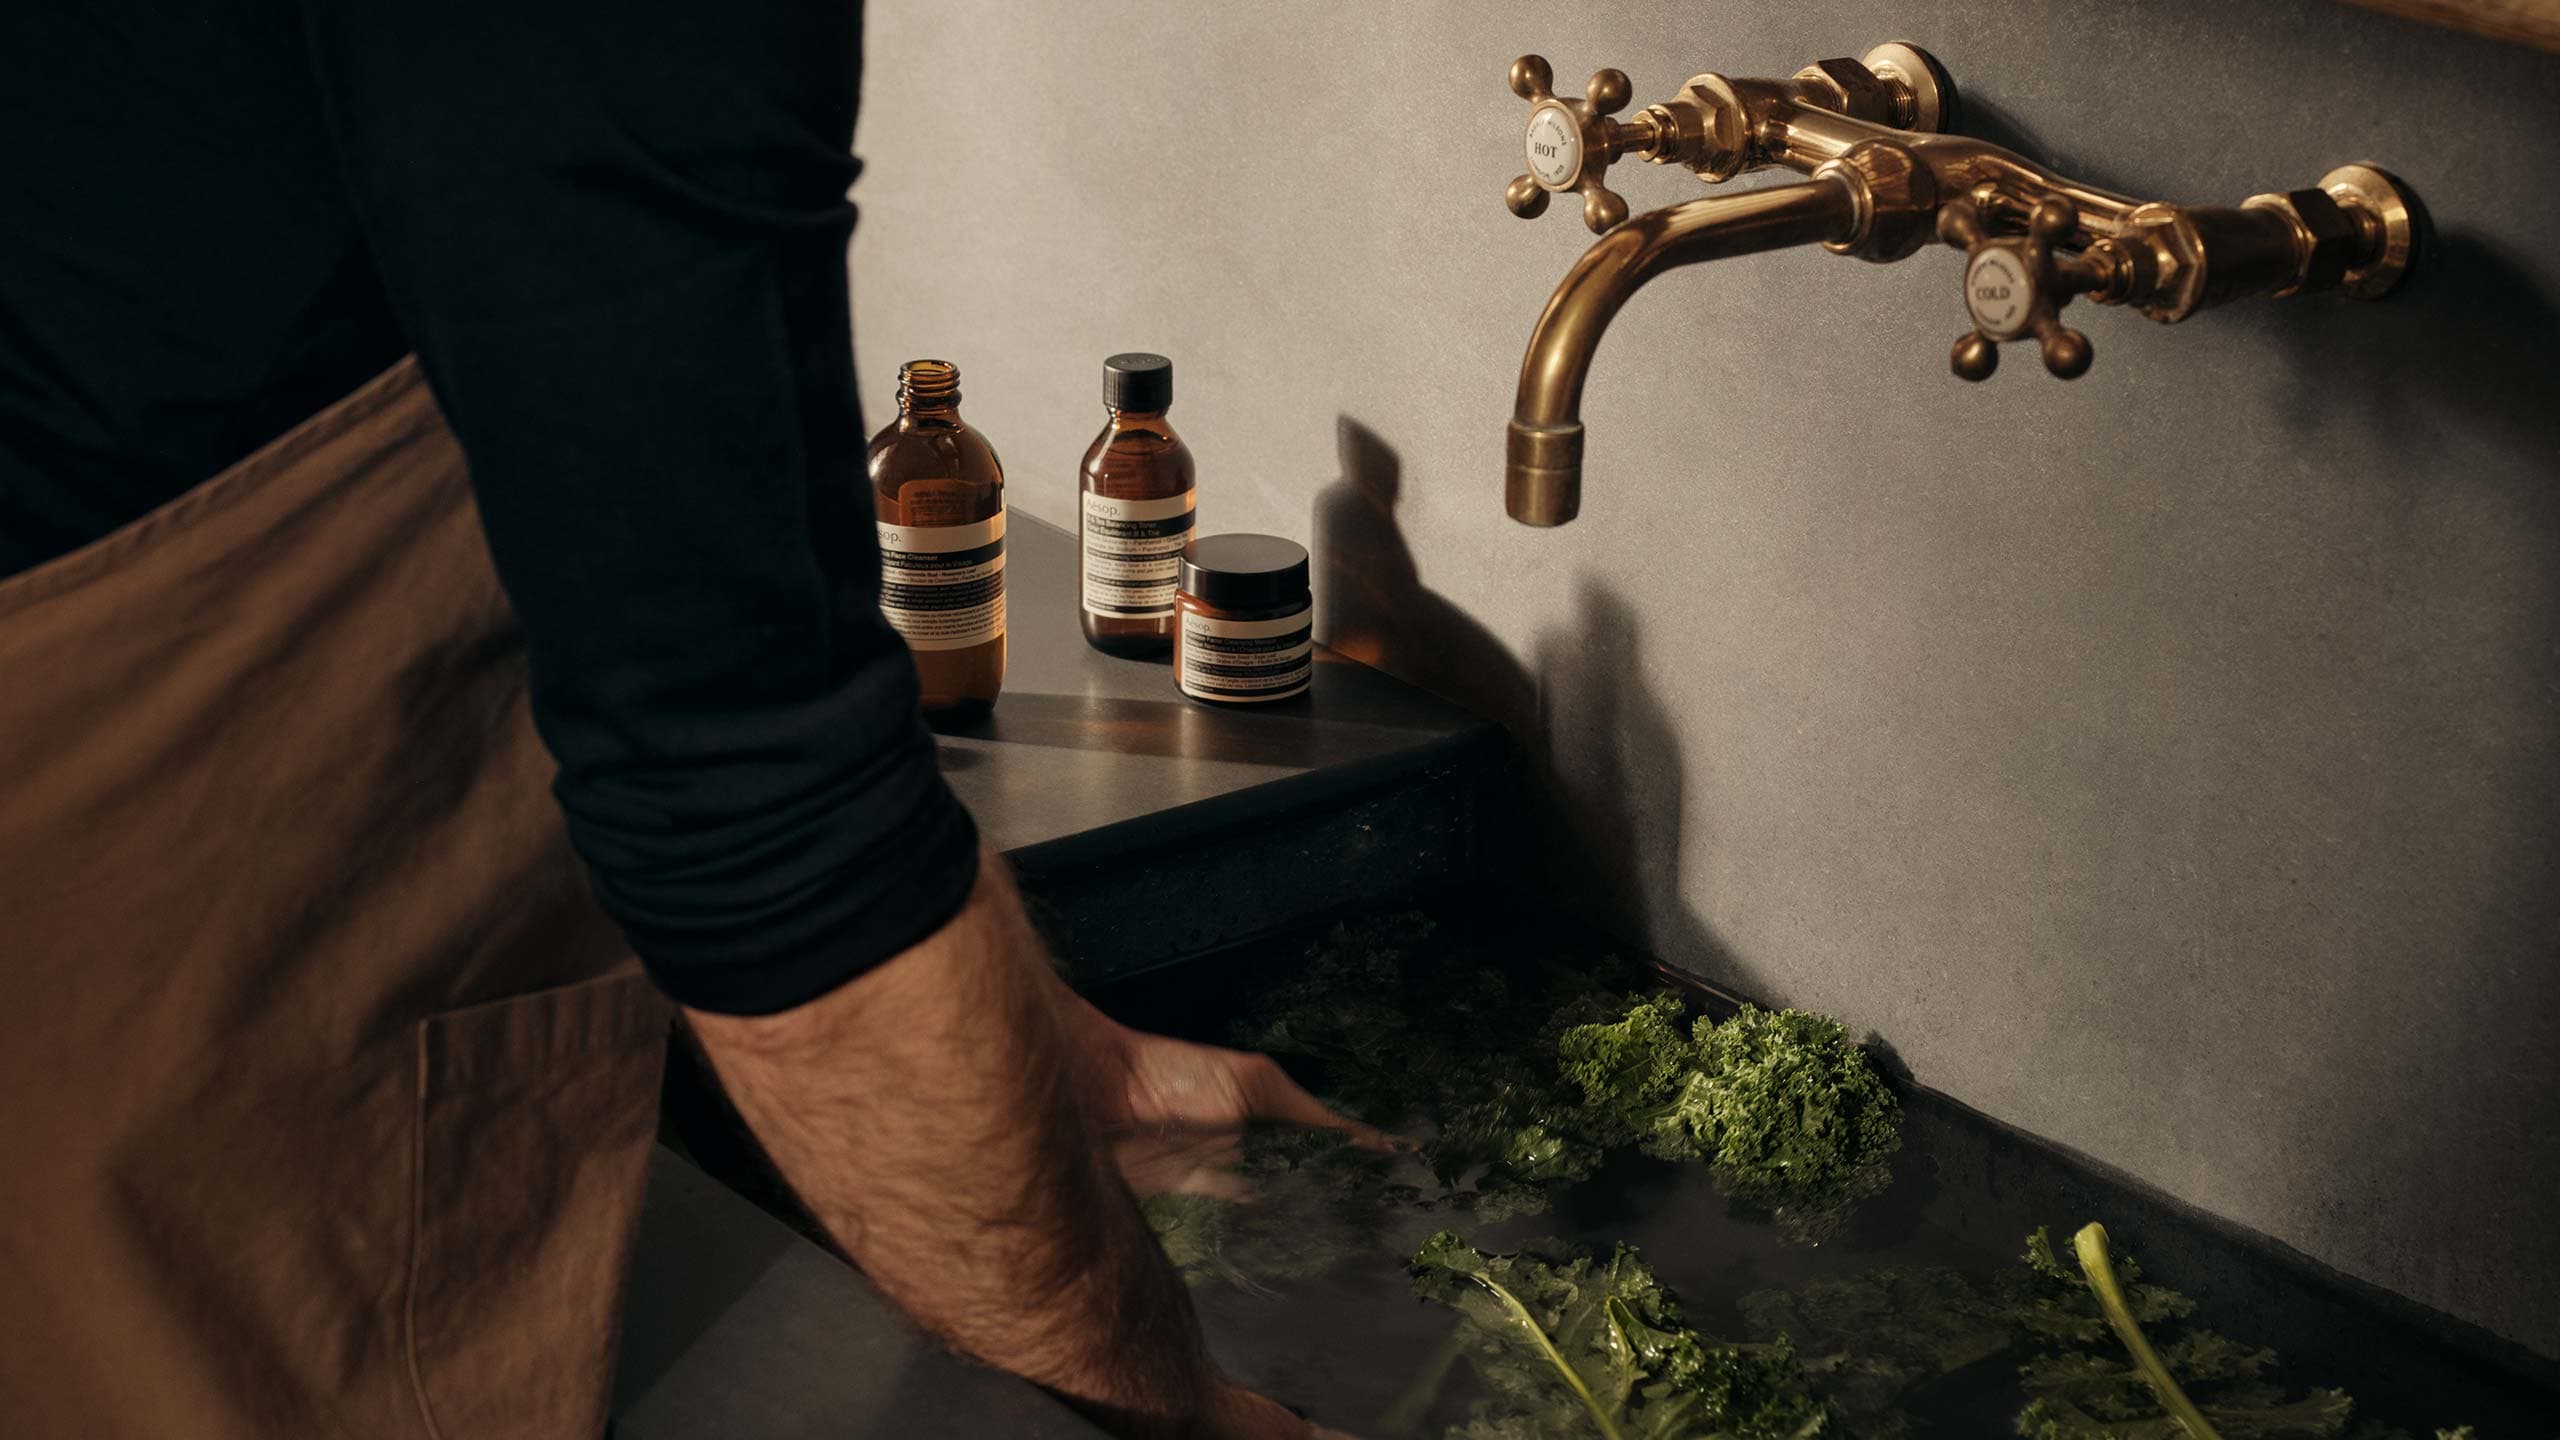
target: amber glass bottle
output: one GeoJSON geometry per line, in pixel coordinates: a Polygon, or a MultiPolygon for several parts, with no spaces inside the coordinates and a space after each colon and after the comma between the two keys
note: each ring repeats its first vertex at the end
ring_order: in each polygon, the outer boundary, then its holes
{"type": "Polygon", "coordinates": [[[1110,417],[1082,459],[1080,489],[1082,627],[1089,644],[1110,654],[1135,657],[1161,656],[1171,649],[1179,562],[1195,523],[1196,483],[1193,457],[1166,420],[1172,394],[1172,363],[1161,355],[1124,352],[1105,361],[1104,400],[1110,417]]]}
{"type": "Polygon", "coordinates": [[[964,720],[987,714],[999,694],[1006,662],[1005,519],[1002,466],[988,441],[960,418],[957,368],[943,360],[917,360],[900,367],[898,396],[900,417],[872,439],[867,458],[881,548],[881,608],[914,653],[926,713],[934,718],[964,720]]]}

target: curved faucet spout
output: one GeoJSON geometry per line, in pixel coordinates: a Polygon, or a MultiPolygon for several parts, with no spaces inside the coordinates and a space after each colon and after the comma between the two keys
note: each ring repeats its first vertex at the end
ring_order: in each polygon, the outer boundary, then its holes
{"type": "Polygon", "coordinates": [[[1514,415],[1508,425],[1506,507],[1513,519],[1533,526],[1557,526],[1574,519],[1579,507],[1583,430],[1578,411],[1592,353],[1615,314],[1636,290],[1662,271],[1706,261],[1804,244],[1852,241],[1860,221],[1860,195],[1849,180],[1829,176],[1748,193],[1699,199],[1636,216],[1595,242],[1568,273],[1537,321],[1521,370],[1514,415]]]}

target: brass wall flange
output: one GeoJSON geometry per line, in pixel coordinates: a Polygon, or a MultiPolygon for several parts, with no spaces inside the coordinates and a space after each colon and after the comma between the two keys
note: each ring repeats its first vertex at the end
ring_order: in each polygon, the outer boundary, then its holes
{"type": "Polygon", "coordinates": [[[2356,299],[2377,299],[2391,294],[2403,283],[2417,263],[2418,232],[2416,203],[2401,181],[2388,172],[2369,164],[2357,163],[2336,168],[2322,177],[2318,185],[2369,227],[2362,260],[2344,273],[2339,287],[2356,299]]]}
{"type": "Polygon", "coordinates": [[[1859,62],[1898,93],[1897,117],[1890,122],[1897,129],[1928,133],[1951,131],[1958,113],[1958,94],[1951,78],[1933,55],[1905,42],[1889,42],[1864,53],[1859,62]]]}

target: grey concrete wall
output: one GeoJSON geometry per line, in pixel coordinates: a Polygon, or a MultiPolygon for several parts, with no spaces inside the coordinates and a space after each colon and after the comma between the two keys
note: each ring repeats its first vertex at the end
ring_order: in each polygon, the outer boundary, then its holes
{"type": "MultiPolygon", "coordinates": [[[[2332,3],[1633,3],[991,3],[873,0],[855,288],[867,400],[880,407],[900,357],[951,357],[1025,512],[1072,524],[1074,465],[1097,424],[1100,357],[1130,347],[1177,357],[1177,422],[1200,454],[1206,524],[1307,538],[1325,566],[1319,623],[1338,643],[1508,718],[1546,755],[1573,839],[1611,876],[1582,898],[1614,909],[1659,952],[1760,997],[1830,1009],[1889,1041],[1923,1081],[2358,1276],[2560,1356],[2560,1064],[2550,1032],[2560,998],[2560,371],[2560,61],[2332,3]],[[1897,37],[1948,62],[1985,132],[2102,185],[2220,204],[2367,158],[2403,172],[2434,208],[2441,267],[2392,303],[2258,302],[2172,328],[2080,306],[2097,365],[2074,385],[2049,380],[2021,353],[1986,386],[1953,381],[1944,356],[1962,321],[1952,251],[1880,268],[1807,250],[1672,274],[1636,298],[1593,371],[1584,518],[1556,533],[1512,526],[1500,508],[1501,430],[1530,321],[1587,236],[1563,208],[1531,225],[1503,211],[1525,109],[1503,85],[1509,59],[1534,49],[1571,77],[1616,63],[1649,101],[1699,69],[1770,75],[1897,37]]],[[[1638,209],[1703,193],[1692,177],[1638,165],[1618,173],[1638,209]]]]}

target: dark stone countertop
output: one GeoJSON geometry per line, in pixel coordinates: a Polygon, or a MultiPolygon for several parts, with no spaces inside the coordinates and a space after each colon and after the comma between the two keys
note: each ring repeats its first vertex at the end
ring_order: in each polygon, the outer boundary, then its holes
{"type": "MultiPolygon", "coordinates": [[[[1369,668],[1320,650],[1310,696],[1262,711],[1199,707],[1175,692],[1167,665],[1115,659],[1091,650],[1078,633],[1075,543],[1066,531],[1016,515],[1008,539],[1010,651],[1005,689],[991,718],[941,737],[943,766],[988,838],[1016,865],[1044,928],[1080,979],[1101,979],[1216,950],[1308,922],[1329,911],[1461,882],[1479,870],[1507,819],[1509,747],[1492,724],[1369,668]]],[[[614,1409],[619,1440],[1094,1436],[1099,1433],[1029,1385],[953,1358],[919,1336],[852,1270],[672,1151],[657,1153],[629,1282],[614,1409]]]]}
{"type": "Polygon", "coordinates": [[[1195,835],[1430,762],[1433,756],[1482,743],[1497,732],[1489,722],[1387,675],[1320,648],[1309,696],[1263,708],[1201,706],[1176,692],[1169,663],[1108,657],[1083,642],[1078,621],[1076,546],[1071,533],[1018,515],[1008,526],[1009,648],[1005,688],[990,718],[943,734],[944,769],[992,842],[1026,868],[1045,869],[1083,856],[1112,857],[1159,840],[1195,835]]]}

